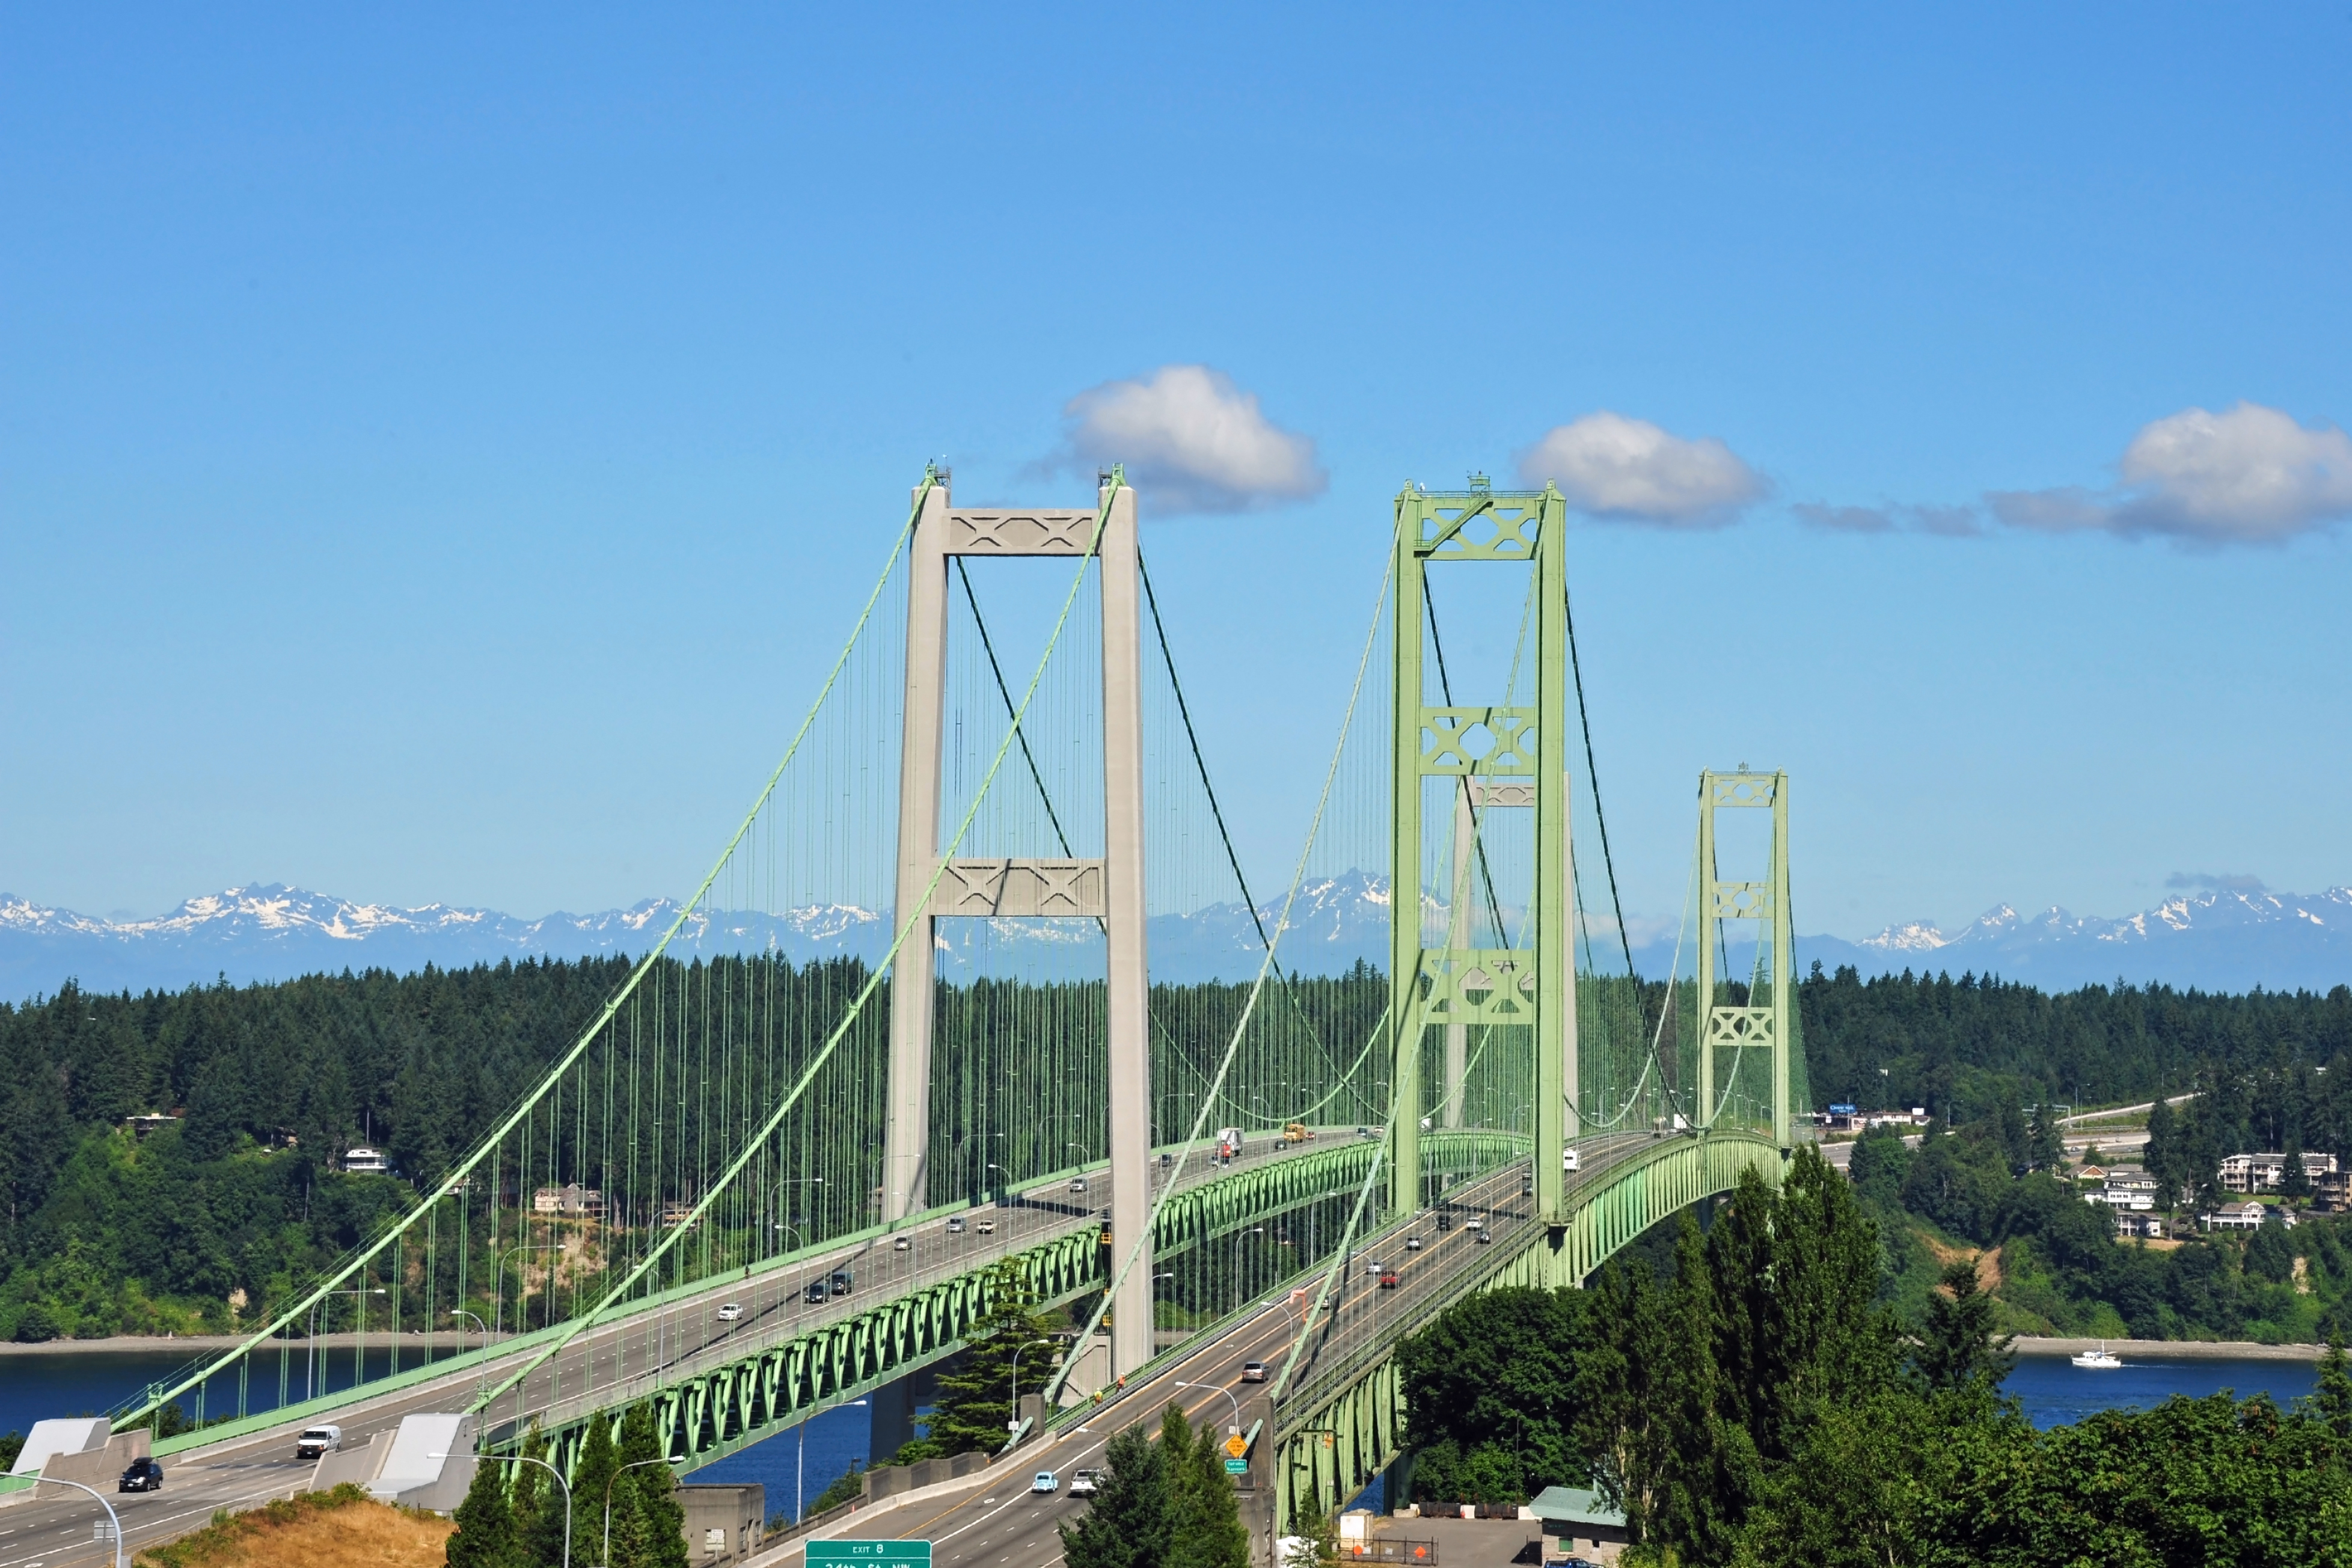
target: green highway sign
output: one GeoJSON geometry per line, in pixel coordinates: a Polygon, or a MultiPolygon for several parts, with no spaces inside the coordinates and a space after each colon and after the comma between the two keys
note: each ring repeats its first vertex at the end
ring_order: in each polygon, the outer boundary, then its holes
{"type": "Polygon", "coordinates": [[[1244,1458],[1227,1458],[1223,1463],[1227,1473],[1235,1475],[1245,1474],[1248,1469],[1248,1461],[1244,1458]]]}
{"type": "Polygon", "coordinates": [[[908,1565],[911,1568],[929,1568],[932,1562],[932,1542],[926,1541],[875,1540],[835,1540],[809,1542],[806,1550],[807,1568],[850,1568],[854,1565],[908,1565]]]}

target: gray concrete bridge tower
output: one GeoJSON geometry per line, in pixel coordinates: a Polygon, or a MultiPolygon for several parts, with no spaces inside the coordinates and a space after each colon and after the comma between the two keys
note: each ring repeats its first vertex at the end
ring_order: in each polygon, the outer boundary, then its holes
{"type": "Polygon", "coordinates": [[[1136,493],[1114,472],[1090,509],[955,508],[944,478],[923,493],[911,544],[896,908],[901,912],[920,903],[939,868],[947,617],[947,575],[952,556],[1082,559],[1092,543],[1099,559],[1105,824],[1103,858],[951,859],[895,962],[882,1218],[893,1225],[926,1207],[926,1155],[929,1141],[936,921],[951,918],[1090,917],[1101,921],[1107,938],[1109,1177],[1115,1258],[1125,1258],[1134,1237],[1144,1241],[1111,1306],[1113,1370],[1125,1374],[1151,1358],[1151,1259],[1148,1237],[1150,1126],[1139,555],[1136,493]]]}

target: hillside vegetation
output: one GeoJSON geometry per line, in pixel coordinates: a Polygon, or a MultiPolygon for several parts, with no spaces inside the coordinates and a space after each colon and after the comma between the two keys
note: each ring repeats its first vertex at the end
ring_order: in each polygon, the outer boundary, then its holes
{"type": "MultiPolygon", "coordinates": [[[[67,984],[55,996],[0,1009],[0,1339],[229,1331],[252,1320],[359,1239],[386,1211],[414,1200],[409,1182],[334,1171],[341,1152],[363,1141],[388,1150],[398,1171],[426,1182],[461,1155],[540,1076],[628,972],[627,959],[317,976],[280,984],[102,996],[67,984]],[[185,1120],[142,1139],[121,1125],[132,1113],[178,1110],[185,1120]]],[[[1859,978],[1815,972],[1799,989],[1815,1098],[1928,1105],[1944,1124],[1979,1140],[2022,1105],[2118,1102],[2200,1089],[2211,1106],[2195,1151],[2299,1146],[2352,1159],[2352,992],[2231,996],[2122,985],[2053,995],[1979,976],[1859,978]]],[[[2005,1247],[2022,1236],[2042,1250],[2018,1261],[2018,1279],[2063,1267],[2064,1224],[2025,1226],[2035,1199],[1963,1143],[1930,1162],[1928,1177],[1896,1176],[1906,1210],[1954,1243],[2005,1247]]],[[[2058,1304],[2104,1300],[2125,1322],[2259,1328],[2305,1321],[2256,1295],[2222,1307],[2184,1288],[2166,1320],[2121,1283],[2084,1295],[2055,1272],[2050,1306],[2017,1305],[2054,1324],[2093,1321],[2058,1304]]],[[[1210,1036],[1220,1047],[1241,987],[1155,986],[1154,1015],[1189,1049],[1210,1036]]],[[[1361,971],[1307,984],[1333,1038],[1361,1039],[1386,1001],[1380,976],[1361,971]]],[[[1020,1006],[1017,984],[997,983],[995,1005],[1015,1016],[1051,1011],[1020,1006]]],[[[1044,1136],[1008,1123],[1007,1138],[1044,1136]]]]}

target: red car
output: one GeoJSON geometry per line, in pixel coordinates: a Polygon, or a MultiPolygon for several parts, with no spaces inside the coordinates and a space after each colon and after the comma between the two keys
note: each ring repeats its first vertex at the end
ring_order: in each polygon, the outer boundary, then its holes
{"type": "Polygon", "coordinates": [[[1400,1279],[1398,1272],[1392,1268],[1383,1268],[1379,1279],[1379,1288],[1385,1289],[1392,1289],[1400,1287],[1400,1279]]]}

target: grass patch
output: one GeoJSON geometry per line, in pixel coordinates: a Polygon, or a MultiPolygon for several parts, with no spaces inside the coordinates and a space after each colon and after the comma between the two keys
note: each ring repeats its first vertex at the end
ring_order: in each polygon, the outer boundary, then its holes
{"type": "Polygon", "coordinates": [[[347,1483],[324,1493],[304,1493],[242,1513],[216,1512],[208,1526],[164,1545],[140,1550],[134,1561],[142,1568],[316,1568],[322,1563],[358,1568],[430,1568],[443,1563],[455,1523],[428,1511],[407,1510],[376,1501],[359,1485],[347,1483]]]}

